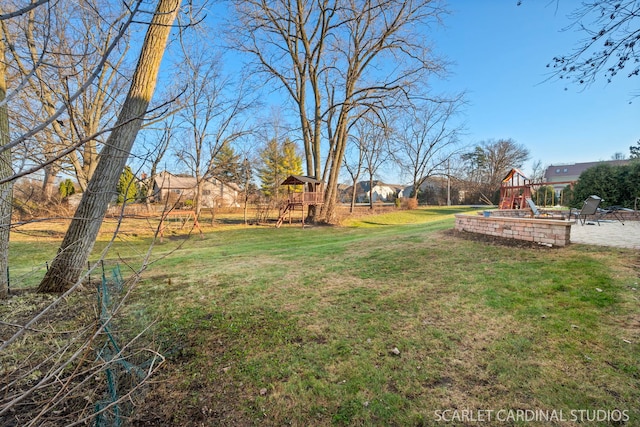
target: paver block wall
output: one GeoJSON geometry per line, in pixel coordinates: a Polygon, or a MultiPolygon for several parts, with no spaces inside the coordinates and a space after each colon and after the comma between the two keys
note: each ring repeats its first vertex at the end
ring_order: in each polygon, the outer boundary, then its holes
{"type": "MultiPolygon", "coordinates": [[[[621,210],[616,212],[617,217],[611,214],[606,214],[602,216],[591,215],[587,217],[587,220],[594,220],[598,218],[601,220],[617,220],[620,218],[624,221],[640,221],[640,211],[627,211],[621,210]]],[[[527,208],[522,209],[496,209],[490,210],[491,216],[510,217],[530,218],[533,217],[531,209],[527,208]]],[[[545,210],[544,208],[540,208],[540,212],[547,212],[556,215],[561,215],[568,218],[569,216],[569,210],[545,210]]],[[[482,215],[482,211],[477,214],[482,215]]]]}
{"type": "MultiPolygon", "coordinates": [[[[502,209],[490,210],[492,216],[509,217],[531,217],[532,215],[531,210],[527,208],[528,209],[502,209]]],[[[483,212],[480,212],[478,214],[482,216],[483,212]]]]}
{"type": "Polygon", "coordinates": [[[518,218],[498,216],[493,215],[488,217],[477,215],[457,214],[455,217],[455,230],[484,234],[494,236],[535,242],[560,246],[566,246],[570,241],[570,235],[571,225],[574,221],[557,220],[526,218],[518,218]]]}

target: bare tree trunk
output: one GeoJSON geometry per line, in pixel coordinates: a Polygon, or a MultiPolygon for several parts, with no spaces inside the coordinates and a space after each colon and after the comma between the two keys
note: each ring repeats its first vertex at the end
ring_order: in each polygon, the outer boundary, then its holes
{"type": "Polygon", "coordinates": [[[56,176],[60,169],[59,165],[55,162],[43,168],[44,176],[42,188],[42,195],[47,203],[54,197],[55,193],[55,180],[56,176]]]}
{"type": "Polygon", "coordinates": [[[195,214],[195,219],[199,218],[202,208],[202,204],[203,204],[202,200],[203,190],[205,182],[203,177],[196,176],[197,182],[195,196],[194,194],[193,206],[195,214]]]}
{"type": "Polygon", "coordinates": [[[173,119],[169,120],[164,123],[164,130],[163,135],[153,150],[153,155],[149,175],[146,180],[146,186],[145,205],[148,213],[151,211],[151,200],[155,197],[157,198],[156,203],[161,197],[161,193],[159,190],[157,195],[153,193],[156,191],[154,185],[157,174],[157,170],[168,148],[172,138],[173,119]]]}
{"type": "Polygon", "coordinates": [[[355,179],[354,181],[351,198],[350,207],[350,213],[353,213],[355,205],[357,193],[357,183],[355,179]]]}
{"type": "MultiPolygon", "coordinates": [[[[9,285],[8,278],[8,264],[9,244],[12,204],[13,182],[10,181],[0,185],[0,298],[6,297],[9,285]]],[[[4,101],[6,96],[6,72],[5,49],[4,39],[0,34],[0,102],[4,101]]],[[[9,143],[9,136],[8,108],[5,104],[0,106],[0,147],[9,143]]],[[[11,155],[11,150],[5,150],[0,153],[0,178],[8,177],[12,175],[11,155]]]]}
{"type": "Polygon", "coordinates": [[[373,195],[373,174],[369,173],[369,206],[370,210],[373,210],[374,206],[373,195]]]}
{"type": "Polygon", "coordinates": [[[109,204],[116,194],[116,187],[144,117],[155,88],[159,68],[171,27],[178,13],[180,0],[159,0],[157,8],[147,32],[139,59],[128,94],[118,118],[116,125],[109,137],[101,153],[99,163],[93,176],[89,183],[56,257],[39,286],[38,292],[61,292],[72,286],[79,278],[93,248],[101,224],[109,204]]]}

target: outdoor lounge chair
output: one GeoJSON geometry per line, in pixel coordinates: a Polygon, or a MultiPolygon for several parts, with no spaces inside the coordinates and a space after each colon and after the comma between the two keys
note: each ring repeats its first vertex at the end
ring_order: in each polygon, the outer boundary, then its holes
{"type": "Polygon", "coordinates": [[[593,216],[598,225],[600,224],[598,217],[600,215],[598,211],[599,206],[602,200],[599,196],[591,195],[583,202],[583,206],[581,210],[577,210],[573,209],[570,212],[570,216],[575,216],[577,220],[581,220],[583,226],[586,222],[587,216],[593,216]]]}
{"type": "Polygon", "coordinates": [[[555,215],[547,212],[541,212],[538,208],[534,201],[530,198],[526,198],[526,202],[531,210],[532,211],[532,215],[535,219],[536,218],[565,219],[564,215],[558,214],[555,215]]]}
{"type": "Polygon", "coordinates": [[[607,215],[612,215],[616,220],[620,221],[624,226],[624,220],[621,213],[626,211],[633,212],[633,210],[624,208],[623,206],[610,206],[604,209],[598,208],[598,217],[603,217],[607,215]]]}

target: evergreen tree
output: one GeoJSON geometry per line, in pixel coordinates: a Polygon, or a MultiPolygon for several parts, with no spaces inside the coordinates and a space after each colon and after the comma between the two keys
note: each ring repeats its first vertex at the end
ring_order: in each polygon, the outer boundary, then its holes
{"type": "Polygon", "coordinates": [[[241,180],[243,176],[242,169],[242,163],[240,157],[230,145],[224,144],[219,151],[213,160],[212,177],[224,183],[234,183],[238,184],[241,180]]]}
{"type": "Polygon", "coordinates": [[[605,164],[595,166],[586,170],[581,174],[578,183],[574,186],[572,207],[581,207],[583,201],[590,195],[596,195],[602,198],[605,206],[623,206],[627,208],[634,208],[636,205],[636,198],[640,197],[640,162],[635,161],[625,165],[612,166],[605,164]]]}
{"type": "Polygon", "coordinates": [[[135,201],[139,192],[137,180],[130,167],[126,166],[121,175],[118,182],[117,187],[118,196],[117,197],[117,202],[121,204],[122,203],[131,203],[135,201]]]}
{"type": "Polygon", "coordinates": [[[640,159],[640,140],[638,140],[635,146],[631,146],[629,147],[630,151],[630,158],[633,159],[640,159]]]}
{"type": "Polygon", "coordinates": [[[260,159],[262,163],[262,167],[258,168],[258,174],[261,184],[261,189],[266,197],[277,197],[280,192],[280,185],[288,175],[298,175],[302,174],[302,158],[298,152],[296,145],[288,139],[281,143],[275,139],[271,139],[260,153],[260,159]]]}
{"type": "Polygon", "coordinates": [[[69,196],[75,194],[75,187],[71,179],[66,179],[66,180],[60,183],[59,189],[59,193],[62,198],[68,197],[69,196]]]}

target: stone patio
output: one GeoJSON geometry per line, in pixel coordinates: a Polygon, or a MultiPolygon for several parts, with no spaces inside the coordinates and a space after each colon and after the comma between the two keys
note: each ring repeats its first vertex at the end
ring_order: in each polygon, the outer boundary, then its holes
{"type": "Polygon", "coordinates": [[[624,226],[621,222],[612,220],[601,220],[599,225],[594,221],[589,221],[583,226],[579,221],[572,225],[571,229],[570,238],[571,243],[578,243],[594,245],[640,249],[640,221],[625,221],[624,226]]]}

